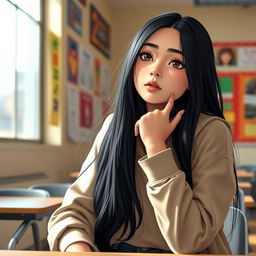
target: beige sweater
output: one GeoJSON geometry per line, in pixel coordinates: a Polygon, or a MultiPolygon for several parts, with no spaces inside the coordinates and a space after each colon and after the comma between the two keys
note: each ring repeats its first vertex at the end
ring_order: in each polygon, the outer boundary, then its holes
{"type": "MultiPolygon", "coordinates": [[[[157,248],[169,250],[175,253],[199,253],[222,254],[231,254],[229,246],[222,229],[227,214],[236,190],[233,166],[233,146],[231,133],[228,124],[223,120],[219,118],[201,114],[196,131],[192,155],[192,173],[194,187],[192,191],[185,179],[184,173],[179,169],[177,160],[171,146],[170,138],[167,144],[169,148],[149,158],[145,156],[145,149],[143,143],[138,138],[137,149],[136,179],[137,191],[143,210],[143,222],[134,235],[127,243],[136,246],[157,248]]],[[[73,183],[66,193],[62,206],[54,212],[50,220],[48,228],[49,233],[48,238],[51,250],[59,250],[63,251],[72,243],[79,241],[84,241],[97,251],[97,247],[94,243],[94,226],[95,220],[92,195],[95,182],[95,167],[94,158],[98,151],[112,118],[111,114],[105,121],[81,169],[83,170],[90,165],[87,171],[73,183]]],[[[116,243],[120,231],[111,239],[111,244],[116,243]]]]}

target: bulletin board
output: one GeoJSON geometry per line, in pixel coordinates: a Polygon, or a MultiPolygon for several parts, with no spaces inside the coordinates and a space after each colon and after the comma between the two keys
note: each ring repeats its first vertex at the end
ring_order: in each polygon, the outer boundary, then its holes
{"type": "Polygon", "coordinates": [[[256,143],[256,72],[235,72],[229,73],[223,72],[219,72],[218,74],[221,90],[223,95],[224,109],[224,114],[227,120],[231,124],[233,131],[234,139],[236,142],[247,143],[256,143]]]}
{"type": "MultiPolygon", "coordinates": [[[[108,104],[111,90],[110,89],[110,72],[106,60],[110,55],[110,48],[107,49],[108,55],[104,54],[101,49],[96,48],[97,52],[88,49],[84,43],[86,40],[93,45],[84,34],[82,28],[84,27],[83,20],[91,18],[87,16],[85,18],[83,9],[91,8],[103,21],[103,17],[100,12],[100,11],[91,5],[87,5],[85,1],[67,0],[67,23],[68,31],[66,39],[66,51],[67,86],[67,125],[68,135],[71,140],[78,143],[83,142],[92,143],[107,113],[109,108],[108,104]]],[[[107,23],[104,18],[104,24],[107,23]]]]}

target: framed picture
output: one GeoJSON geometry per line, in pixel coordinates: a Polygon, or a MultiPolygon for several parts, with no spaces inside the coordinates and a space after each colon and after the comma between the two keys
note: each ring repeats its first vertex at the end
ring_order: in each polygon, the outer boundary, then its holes
{"type": "Polygon", "coordinates": [[[82,35],[82,11],[80,7],[72,0],[67,0],[67,11],[68,25],[76,32],[80,35],[82,35]]]}
{"type": "Polygon", "coordinates": [[[90,40],[93,45],[99,50],[108,58],[110,58],[110,27],[109,25],[94,6],[91,3],[90,8],[90,40]]]}

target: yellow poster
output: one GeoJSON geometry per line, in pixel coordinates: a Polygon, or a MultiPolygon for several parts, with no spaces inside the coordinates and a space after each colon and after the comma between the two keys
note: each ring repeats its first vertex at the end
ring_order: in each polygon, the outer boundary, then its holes
{"type": "Polygon", "coordinates": [[[60,39],[54,33],[50,32],[50,45],[51,57],[50,55],[51,61],[50,63],[51,67],[51,86],[50,107],[50,124],[53,125],[57,126],[59,125],[60,117],[60,98],[61,100],[60,93],[60,77],[60,46],[60,39]]]}

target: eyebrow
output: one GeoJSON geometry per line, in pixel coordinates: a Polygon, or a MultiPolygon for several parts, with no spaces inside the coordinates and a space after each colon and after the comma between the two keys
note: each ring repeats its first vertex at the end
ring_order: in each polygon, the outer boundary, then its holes
{"type": "MultiPolygon", "coordinates": [[[[168,48],[167,51],[168,52],[172,52],[180,54],[183,56],[184,56],[183,52],[177,49],[172,48],[168,48]]],[[[157,49],[159,49],[159,46],[155,44],[151,43],[144,43],[143,46],[147,46],[157,49]]]]}

